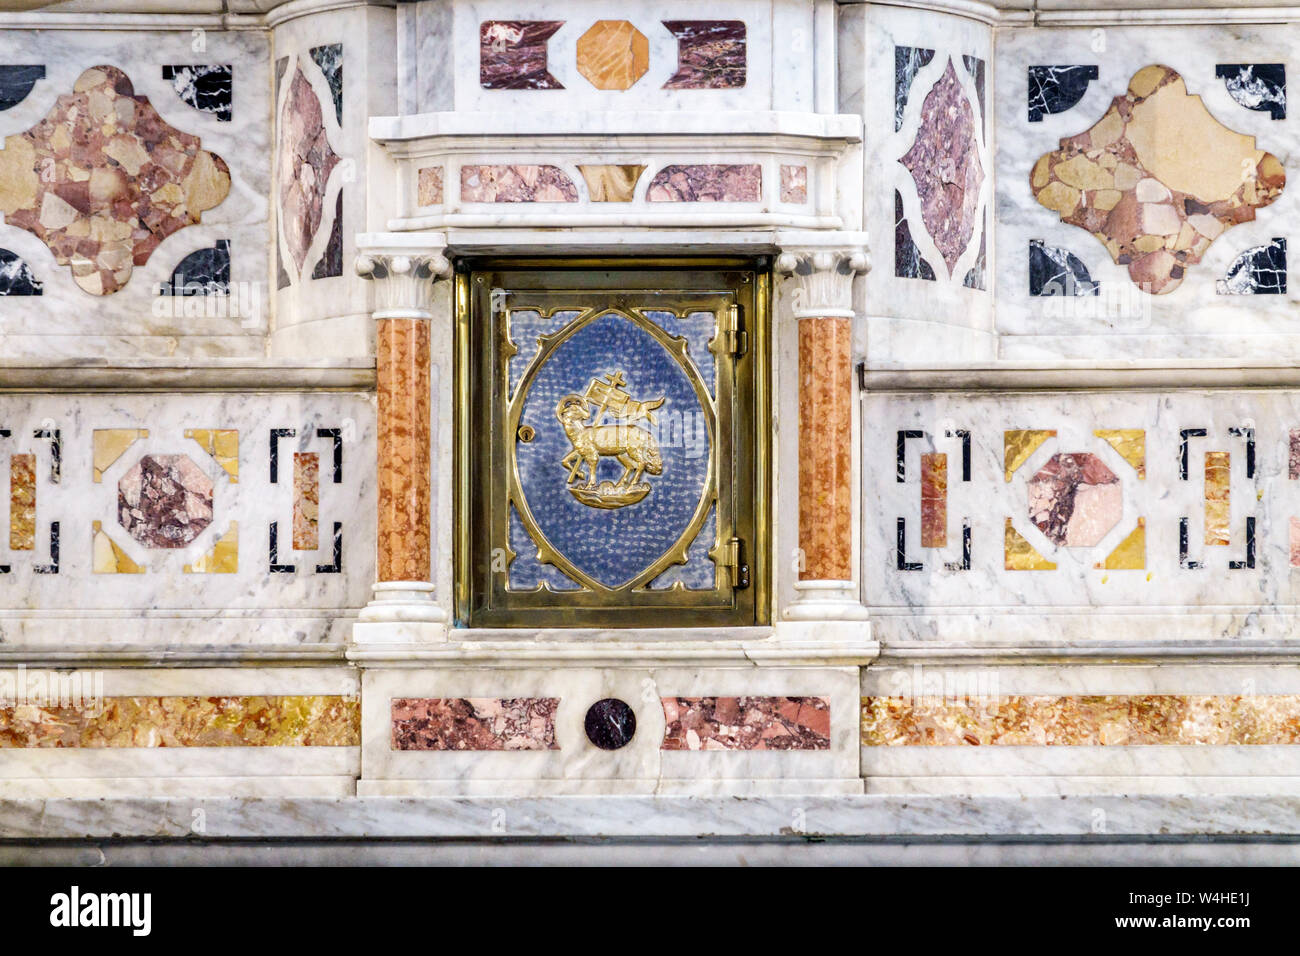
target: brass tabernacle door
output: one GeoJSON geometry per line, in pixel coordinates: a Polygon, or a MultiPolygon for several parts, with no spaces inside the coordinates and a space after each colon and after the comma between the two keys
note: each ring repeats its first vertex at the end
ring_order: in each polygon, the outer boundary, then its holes
{"type": "Polygon", "coordinates": [[[769,493],[767,361],[769,276],[754,261],[572,266],[513,262],[471,264],[458,277],[457,603],[459,624],[474,626],[714,626],[765,623],[768,617],[767,512],[769,493]]]}

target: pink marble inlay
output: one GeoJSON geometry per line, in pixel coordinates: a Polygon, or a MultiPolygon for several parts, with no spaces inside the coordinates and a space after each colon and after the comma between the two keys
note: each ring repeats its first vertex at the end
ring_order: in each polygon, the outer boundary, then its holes
{"type": "Polygon", "coordinates": [[[648,187],[647,197],[650,202],[760,202],[762,193],[762,170],[758,164],[734,165],[705,164],[701,165],[671,165],[659,170],[648,187]]]}
{"type": "Polygon", "coordinates": [[[1094,547],[1121,519],[1123,508],[1123,492],[1118,477],[1094,454],[1055,454],[1028,483],[1030,518],[1043,534],[1057,546],[1078,547],[1094,547]]]}
{"type": "Polygon", "coordinates": [[[391,702],[392,732],[392,750],[418,750],[513,751],[560,750],[555,738],[555,716],[560,698],[394,698],[391,702]]]}
{"type": "Polygon", "coordinates": [[[782,202],[796,204],[805,204],[807,200],[807,166],[784,165],[780,166],[780,198],[782,202]]]}
{"type": "Polygon", "coordinates": [[[745,697],[664,697],[662,701],[666,724],[661,750],[828,750],[830,746],[830,702],[824,697],[745,697]]]}
{"type": "Polygon", "coordinates": [[[1294,517],[1289,518],[1289,546],[1290,566],[1293,568],[1300,568],[1300,518],[1294,517]]]}
{"type": "Polygon", "coordinates": [[[471,165],[461,167],[461,200],[467,202],[496,203],[534,202],[578,202],[577,188],[571,179],[563,170],[551,165],[471,165]]]}
{"type": "Polygon", "coordinates": [[[419,206],[440,205],[443,201],[443,167],[426,167],[418,170],[417,179],[417,201],[419,206]]]}
{"type": "Polygon", "coordinates": [[[970,242],[977,224],[979,195],[985,176],[978,153],[974,113],[949,59],[945,72],[924,99],[920,124],[915,141],[907,154],[899,160],[911,173],[921,205],[923,222],[945,262],[950,274],[970,242]]]}

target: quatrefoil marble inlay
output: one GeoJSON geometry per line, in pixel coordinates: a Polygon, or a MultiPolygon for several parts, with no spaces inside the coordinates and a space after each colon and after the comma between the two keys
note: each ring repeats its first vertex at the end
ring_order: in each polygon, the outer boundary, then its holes
{"type": "Polygon", "coordinates": [[[1087,131],[1061,140],[1059,149],[1039,157],[1031,173],[1031,186],[1039,203],[1059,214],[1062,221],[1088,230],[1100,240],[1117,264],[1126,265],[1132,282],[1151,294],[1171,293],[1182,281],[1188,267],[1199,262],[1212,242],[1229,227],[1255,219],[1256,209],[1273,202],[1285,186],[1285,171],[1276,157],[1255,147],[1255,138],[1226,128],[1209,112],[1199,96],[1188,93],[1181,75],[1166,66],[1151,65],[1134,74],[1125,95],[1116,97],[1103,117],[1087,131]]]}
{"type": "Polygon", "coordinates": [[[30,231],[48,246],[59,264],[70,266],[74,282],[89,294],[107,295],[126,285],[135,266],[145,265],[155,248],[172,233],[200,222],[201,213],[222,203],[231,188],[229,168],[218,155],[200,148],[200,138],[171,128],[144,96],[136,96],[127,74],[111,66],[98,66],[84,71],[74,84],[73,94],[60,96],[49,114],[28,131],[6,137],[0,156],[0,205],[6,224],[30,231]]]}

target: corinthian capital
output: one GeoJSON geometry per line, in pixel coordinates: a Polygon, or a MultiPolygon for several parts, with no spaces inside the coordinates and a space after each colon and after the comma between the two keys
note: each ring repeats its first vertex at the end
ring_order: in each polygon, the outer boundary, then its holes
{"type": "Polygon", "coordinates": [[[852,285],[855,275],[869,271],[869,260],[863,246],[846,245],[839,247],[822,246],[807,248],[786,246],[776,260],[775,266],[777,273],[791,278],[795,285],[792,294],[793,311],[796,318],[828,317],[853,317],[852,296],[852,285]]]}
{"type": "Polygon", "coordinates": [[[363,253],[357,257],[355,267],[358,275],[375,283],[375,318],[405,318],[428,319],[433,317],[432,304],[435,281],[450,275],[452,270],[451,263],[440,251],[391,254],[372,252],[363,253]]]}

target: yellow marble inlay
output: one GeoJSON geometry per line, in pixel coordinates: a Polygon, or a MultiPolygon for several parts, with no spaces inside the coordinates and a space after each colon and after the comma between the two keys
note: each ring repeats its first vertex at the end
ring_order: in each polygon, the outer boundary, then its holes
{"type": "Polygon", "coordinates": [[[1049,438],[1057,434],[1055,430],[1006,430],[1004,434],[1004,457],[1005,479],[1009,483],[1013,475],[1038,448],[1049,438]]]}
{"type": "Polygon", "coordinates": [[[131,559],[122,548],[117,545],[103,529],[100,521],[96,520],[93,524],[92,555],[92,572],[98,574],[131,574],[146,573],[147,567],[138,564],[131,559]]]}
{"type": "Polygon", "coordinates": [[[1207,452],[1205,458],[1205,545],[1226,546],[1230,544],[1230,452],[1207,452]]]}
{"type": "Polygon", "coordinates": [[[643,165],[579,165],[578,168],[587,184],[590,202],[633,202],[635,186],[647,167],[643,165]]]}
{"type": "Polygon", "coordinates": [[[1145,479],[1145,431],[1141,429],[1099,429],[1094,431],[1095,436],[1104,440],[1114,448],[1135,470],[1140,481],[1145,479]]]}
{"type": "Polygon", "coordinates": [[[238,431],[233,429],[187,429],[184,433],[185,437],[194,440],[228,473],[231,483],[238,483],[239,466],[238,462],[239,446],[238,431]]]}
{"type": "Polygon", "coordinates": [[[107,471],[136,440],[149,437],[148,429],[94,429],[92,439],[93,461],[93,482],[100,483],[107,471]]]}
{"type": "Polygon", "coordinates": [[[1097,569],[1114,570],[1145,570],[1145,519],[1139,516],[1136,528],[1124,538],[1104,560],[1096,565],[1097,569]]]}
{"type": "Polygon", "coordinates": [[[35,479],[36,459],[35,454],[13,454],[10,459],[11,494],[10,503],[10,550],[34,550],[36,525],[36,483],[35,479]]]}
{"type": "Polygon", "coordinates": [[[1079,696],[1013,695],[962,698],[862,697],[861,741],[864,746],[1016,746],[1271,745],[1300,743],[1300,695],[1209,696],[1152,694],[1079,696]]]}
{"type": "Polygon", "coordinates": [[[183,567],[183,573],[236,573],[238,569],[238,522],[231,521],[225,534],[216,541],[213,548],[192,564],[188,564],[183,567]]]}
{"type": "Polygon", "coordinates": [[[107,697],[96,706],[44,707],[32,704],[0,707],[0,748],[122,748],[257,746],[359,746],[360,736],[360,711],[357,697],[309,695],[305,696],[243,696],[213,697],[191,696],[107,697]]]}
{"type": "Polygon", "coordinates": [[[1054,570],[1058,565],[1046,559],[1013,527],[1012,519],[1008,517],[1005,521],[1004,564],[1006,570],[1054,570]]]}

